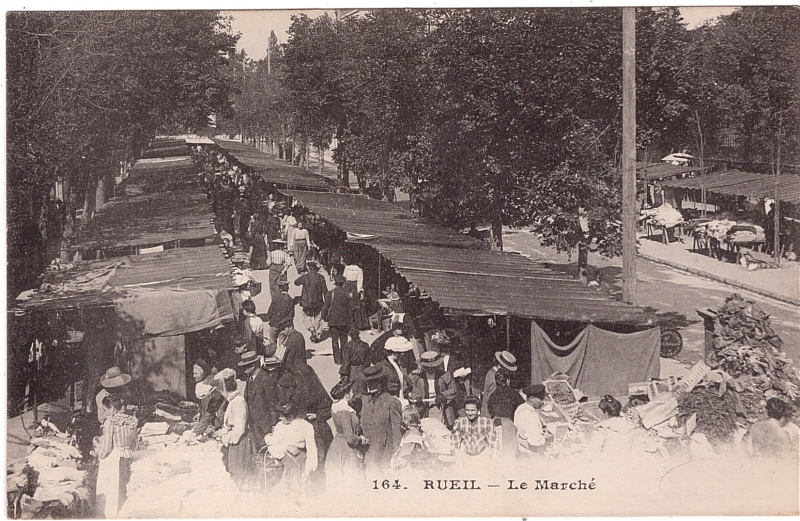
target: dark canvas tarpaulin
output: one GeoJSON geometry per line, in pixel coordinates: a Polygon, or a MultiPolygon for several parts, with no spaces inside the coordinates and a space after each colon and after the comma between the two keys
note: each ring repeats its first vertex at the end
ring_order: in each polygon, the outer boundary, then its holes
{"type": "Polygon", "coordinates": [[[561,372],[568,375],[570,384],[589,396],[609,394],[620,396],[627,396],[629,383],[648,381],[652,378],[659,378],[660,328],[652,328],[644,331],[627,334],[613,333],[589,324],[568,346],[557,346],[536,322],[531,321],[531,348],[532,382],[541,382],[555,372],[561,372]]]}
{"type": "Polygon", "coordinates": [[[127,342],[125,347],[128,352],[131,375],[139,391],[147,390],[151,392],[165,390],[173,391],[183,396],[187,394],[186,385],[185,338],[182,334],[176,336],[145,338],[140,338],[127,342]]]}
{"type": "Polygon", "coordinates": [[[137,291],[114,301],[121,326],[119,330],[124,331],[127,337],[132,338],[147,336],[173,336],[220,326],[223,321],[233,319],[228,290],[201,290],[189,291],[176,289],[152,290],[143,290],[137,291]]]}

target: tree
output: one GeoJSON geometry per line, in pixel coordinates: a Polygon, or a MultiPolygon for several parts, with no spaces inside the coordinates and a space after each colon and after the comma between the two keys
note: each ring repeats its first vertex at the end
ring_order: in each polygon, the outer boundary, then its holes
{"type": "MultiPolygon", "coordinates": [[[[90,218],[96,203],[103,204],[113,191],[113,176],[121,161],[133,160],[156,133],[206,124],[209,113],[226,111],[231,84],[225,73],[227,54],[237,42],[226,21],[215,12],[30,12],[10,13],[7,18],[8,106],[8,236],[10,245],[29,244],[43,256],[46,242],[61,238],[44,232],[54,227],[39,222],[39,238],[32,232],[34,223],[56,216],[48,194],[57,178],[63,179],[72,209],[83,203],[85,220],[90,218]]],[[[31,284],[42,267],[23,262],[9,274],[11,299],[17,294],[17,289],[31,284]]],[[[26,253],[11,246],[8,252],[13,264],[26,253]]]]}

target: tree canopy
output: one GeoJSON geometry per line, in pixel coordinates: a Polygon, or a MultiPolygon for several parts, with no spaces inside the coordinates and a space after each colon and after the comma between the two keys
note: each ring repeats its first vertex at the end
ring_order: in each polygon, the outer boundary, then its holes
{"type": "MultiPolygon", "coordinates": [[[[119,169],[120,162],[133,160],[156,134],[206,127],[209,114],[229,112],[232,86],[227,64],[238,37],[231,34],[229,22],[214,11],[130,11],[122,12],[14,12],[7,14],[7,176],[9,257],[24,257],[25,245],[38,244],[53,238],[34,232],[37,222],[47,211],[47,195],[59,177],[65,184],[67,203],[73,207],[83,204],[89,217],[95,201],[95,187],[119,169]]],[[[22,267],[35,276],[40,271],[30,263],[22,267]]],[[[20,281],[10,272],[8,281],[20,281]]],[[[40,231],[47,227],[39,223],[40,231]]]]}

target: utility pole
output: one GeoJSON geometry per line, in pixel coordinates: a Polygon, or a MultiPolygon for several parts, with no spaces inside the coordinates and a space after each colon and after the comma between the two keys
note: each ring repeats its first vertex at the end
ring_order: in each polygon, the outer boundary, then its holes
{"type": "Polygon", "coordinates": [[[780,244],[780,203],[779,184],[781,172],[781,150],[782,128],[782,112],[779,115],[779,127],[777,139],[776,170],[775,182],[774,211],[774,234],[773,238],[774,242],[773,253],[776,264],[780,268],[781,251],[780,244]]]}
{"type": "Polygon", "coordinates": [[[623,31],[623,128],[622,151],[622,172],[623,266],[623,277],[622,298],[624,302],[636,304],[636,229],[637,225],[636,206],[636,101],[635,78],[635,7],[624,7],[622,19],[623,31]]]}

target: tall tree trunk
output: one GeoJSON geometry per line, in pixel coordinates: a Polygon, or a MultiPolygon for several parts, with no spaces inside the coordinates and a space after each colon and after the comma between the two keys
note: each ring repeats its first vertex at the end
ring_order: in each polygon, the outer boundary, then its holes
{"type": "Polygon", "coordinates": [[[491,246],[492,250],[496,250],[503,251],[503,239],[502,235],[503,227],[501,210],[502,206],[502,202],[499,197],[495,197],[493,201],[491,210],[492,214],[491,219],[491,231],[492,239],[491,246]]]}
{"type": "Polygon", "coordinates": [[[88,176],[84,198],[82,222],[83,225],[90,223],[96,208],[96,194],[98,182],[97,178],[92,174],[88,176]]]}
{"type": "Polygon", "coordinates": [[[321,146],[317,148],[318,152],[319,171],[319,175],[322,176],[323,175],[324,167],[324,152],[321,146]]]}

